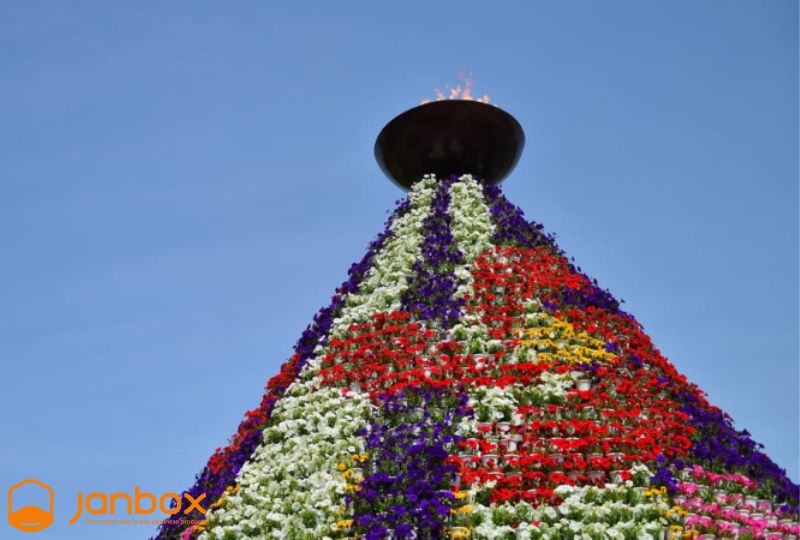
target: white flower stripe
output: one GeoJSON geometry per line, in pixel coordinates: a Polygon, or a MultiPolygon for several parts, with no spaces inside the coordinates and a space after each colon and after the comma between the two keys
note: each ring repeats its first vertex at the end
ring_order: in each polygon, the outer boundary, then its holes
{"type": "Polygon", "coordinates": [[[471,269],[473,262],[479,255],[492,247],[491,241],[495,230],[488,207],[484,203],[482,186],[470,175],[464,175],[450,186],[451,203],[448,211],[451,217],[451,230],[458,249],[464,256],[466,263],[456,268],[455,273],[458,285],[456,292],[456,297],[462,297],[471,291],[473,279],[471,269]]]}
{"type": "Polygon", "coordinates": [[[394,311],[400,309],[402,293],[407,289],[407,279],[411,274],[412,265],[420,257],[421,245],[424,240],[423,231],[423,222],[430,212],[430,204],[435,192],[437,181],[434,176],[428,176],[415,184],[409,194],[411,206],[408,212],[394,221],[392,225],[392,234],[387,241],[383,250],[375,256],[373,265],[364,278],[356,293],[348,295],[341,315],[333,321],[332,336],[342,336],[350,325],[366,321],[374,313],[381,311],[394,311]]]}

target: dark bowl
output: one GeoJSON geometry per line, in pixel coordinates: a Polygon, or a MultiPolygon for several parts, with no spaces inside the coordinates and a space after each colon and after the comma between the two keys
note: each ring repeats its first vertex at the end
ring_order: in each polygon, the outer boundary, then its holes
{"type": "Polygon", "coordinates": [[[515,167],[523,150],[525,138],[521,125],[513,116],[495,106],[480,102],[463,100],[443,100],[429,103],[415,107],[394,118],[382,129],[375,143],[375,157],[383,172],[400,187],[407,190],[425,174],[432,173],[440,177],[469,173],[491,183],[500,183],[515,167]]]}

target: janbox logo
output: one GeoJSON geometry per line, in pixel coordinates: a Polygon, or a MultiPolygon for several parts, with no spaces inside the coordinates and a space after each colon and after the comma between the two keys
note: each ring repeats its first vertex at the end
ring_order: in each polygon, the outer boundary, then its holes
{"type": "MultiPolygon", "coordinates": [[[[190,514],[197,512],[204,517],[206,510],[200,503],[206,498],[205,492],[195,496],[188,493],[181,494],[168,492],[157,498],[153,493],[142,492],[137,485],[132,496],[126,493],[102,493],[92,492],[85,496],[81,491],[77,495],[77,508],[68,525],[74,525],[85,512],[93,516],[110,516],[123,511],[129,516],[147,516],[159,510],[189,526],[202,520],[193,519],[190,514]],[[182,513],[190,518],[177,517],[182,513]]],[[[8,521],[14,527],[25,532],[35,532],[40,531],[52,525],[54,514],[54,493],[52,488],[34,479],[27,479],[11,487],[8,492],[8,521]],[[29,498],[33,495],[32,490],[38,491],[39,500],[44,493],[49,500],[49,509],[45,510],[35,505],[20,505],[19,500],[29,498]],[[25,493],[21,493],[20,489],[30,486],[25,493]]],[[[119,525],[144,524],[153,525],[172,520],[146,519],[103,519],[85,518],[86,524],[119,525]]]]}
{"type": "MultiPolygon", "coordinates": [[[[176,493],[163,493],[158,501],[152,493],[142,492],[137,485],[134,491],[134,498],[125,493],[117,493],[109,494],[92,492],[85,497],[85,509],[89,514],[98,515],[106,515],[116,513],[118,501],[125,501],[127,515],[146,515],[154,513],[158,506],[162,512],[172,515],[177,514],[181,511],[183,498],[189,503],[184,510],[184,514],[190,514],[194,509],[205,515],[206,511],[200,504],[207,494],[203,493],[195,498],[187,492],[182,497],[176,493]],[[175,507],[170,509],[171,501],[175,501],[175,507]],[[146,508],[142,503],[146,501],[146,508]]],[[[78,506],[75,514],[69,522],[70,525],[74,524],[82,515],[84,508],[84,495],[78,492],[78,506]]]]}
{"type": "MultiPolygon", "coordinates": [[[[8,492],[8,522],[14,527],[25,532],[35,532],[40,531],[48,527],[53,523],[54,509],[54,496],[53,489],[45,484],[34,479],[27,479],[11,487],[8,492]],[[34,489],[40,489],[45,491],[49,499],[49,510],[45,510],[36,506],[30,505],[23,506],[14,511],[14,498],[15,492],[28,485],[32,485],[34,489]]],[[[24,494],[18,494],[18,499],[24,498],[24,494]]]]}

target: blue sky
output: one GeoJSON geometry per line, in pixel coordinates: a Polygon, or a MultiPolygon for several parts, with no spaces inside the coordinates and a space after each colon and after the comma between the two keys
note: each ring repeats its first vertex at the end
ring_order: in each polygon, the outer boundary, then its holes
{"type": "MultiPolygon", "coordinates": [[[[794,1],[724,2],[463,2],[448,6],[432,3],[3,2],[0,6],[0,243],[3,261],[0,265],[0,506],[8,486],[30,476],[56,487],[56,524],[37,538],[145,538],[150,527],[67,526],[77,492],[186,489],[213,450],[235,431],[244,411],[257,405],[266,381],[289,355],[295,340],[377,233],[399,191],[382,176],[372,157],[373,140],[386,121],[455,80],[458,69],[472,69],[476,89],[516,116],[527,131],[527,150],[504,188],[510,199],[553,233],[587,273],[624,300],[663,352],[798,480],[798,6],[794,1]]],[[[26,537],[1,522],[0,537],[26,537]]]]}

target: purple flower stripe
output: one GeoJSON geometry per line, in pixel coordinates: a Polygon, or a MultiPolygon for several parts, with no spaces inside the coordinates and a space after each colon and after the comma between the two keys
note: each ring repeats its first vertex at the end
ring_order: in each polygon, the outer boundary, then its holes
{"type": "Polygon", "coordinates": [[[454,426],[459,418],[471,414],[465,394],[456,395],[445,389],[407,389],[396,394],[380,396],[382,405],[373,425],[359,433],[367,439],[368,470],[359,485],[361,489],[346,499],[354,507],[354,526],[356,533],[370,540],[393,538],[443,538],[445,526],[455,499],[451,490],[459,468],[445,461],[458,441],[454,426]]]}
{"type": "Polygon", "coordinates": [[[527,248],[532,248],[542,245],[555,245],[554,237],[544,234],[542,225],[534,222],[528,222],[525,218],[522,210],[508,201],[503,194],[499,186],[482,182],[484,197],[495,225],[494,243],[498,245],[515,245],[527,248]]]}
{"type": "MultiPolygon", "coordinates": [[[[294,348],[294,352],[299,356],[294,375],[298,375],[309,359],[313,357],[315,348],[326,341],[334,319],[340,314],[346,295],[356,292],[362,279],[371,268],[376,254],[381,250],[392,234],[391,230],[392,222],[410,209],[410,201],[406,198],[396,202],[396,208],[385,224],[383,232],[369,244],[367,251],[360,261],[352,265],[348,271],[348,279],[337,288],[329,305],[323,308],[314,316],[313,323],[304,330],[294,348]]],[[[227,487],[234,485],[236,477],[241,468],[251,457],[261,441],[263,429],[256,429],[248,432],[239,444],[236,452],[231,456],[223,469],[215,474],[207,465],[196,477],[195,484],[185,492],[196,498],[205,492],[207,505],[216,501],[227,487]]],[[[177,539],[185,527],[179,523],[163,523],[152,540],[177,539]]],[[[277,400],[277,398],[262,401],[261,408],[269,415],[277,400]]],[[[196,509],[192,514],[183,516],[183,521],[205,519],[196,509]]],[[[282,395],[287,386],[272,389],[272,394],[282,395]]]]}
{"type": "Polygon", "coordinates": [[[456,176],[440,180],[431,203],[431,211],[422,223],[425,238],[421,247],[421,257],[412,266],[412,274],[408,278],[408,287],[401,297],[402,309],[422,319],[439,321],[443,327],[448,327],[458,319],[464,300],[455,298],[457,287],[454,271],[456,265],[463,263],[464,257],[456,245],[451,230],[451,217],[448,212],[451,197],[448,191],[453,181],[457,181],[456,176]]]}

